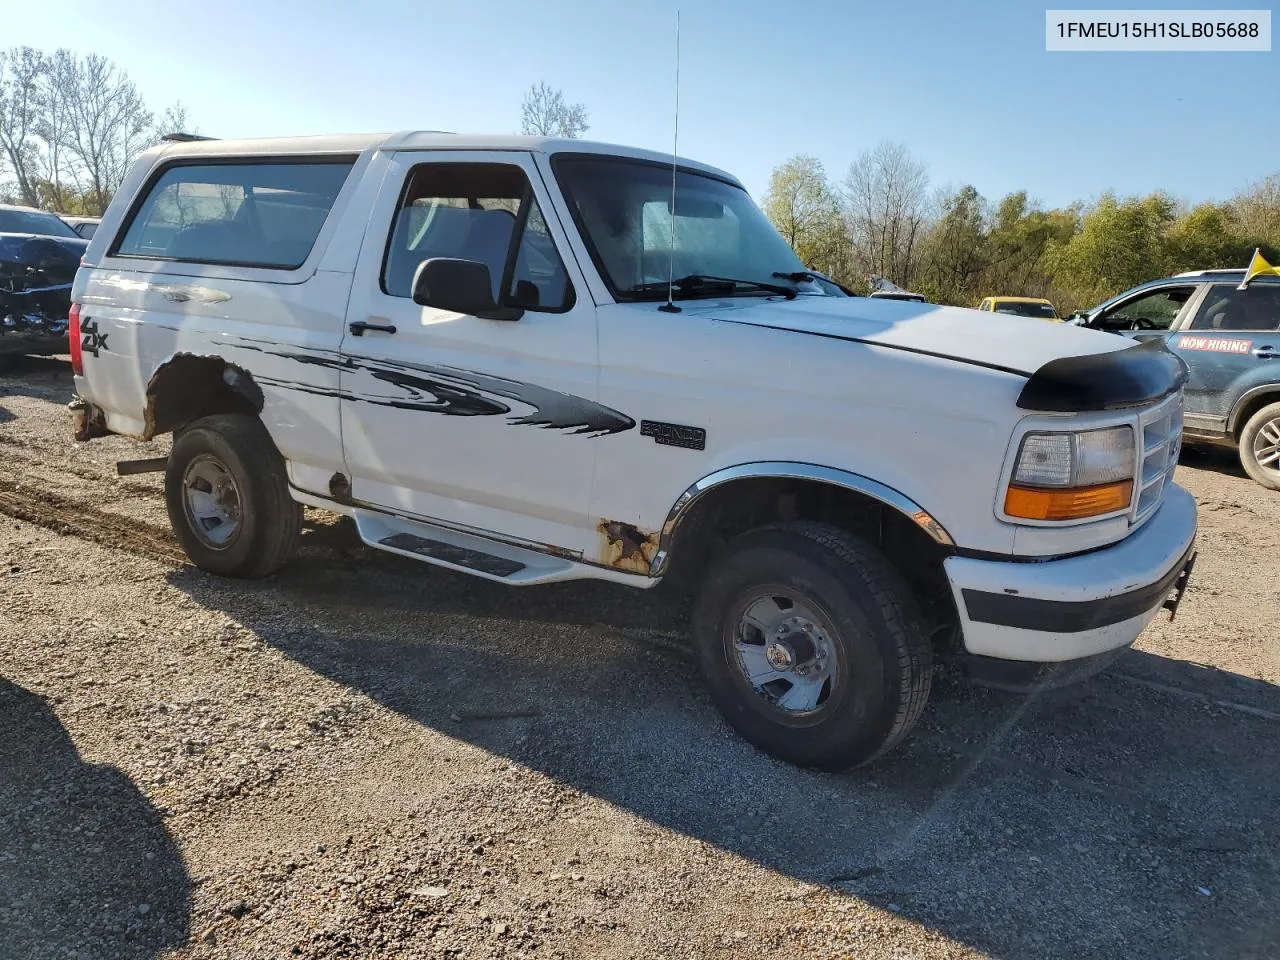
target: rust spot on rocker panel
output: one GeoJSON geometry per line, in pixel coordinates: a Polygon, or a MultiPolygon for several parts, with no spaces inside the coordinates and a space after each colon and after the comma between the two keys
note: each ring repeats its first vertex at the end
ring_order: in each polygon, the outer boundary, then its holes
{"type": "Polygon", "coordinates": [[[608,567],[627,572],[647,575],[650,571],[651,563],[658,549],[659,533],[645,533],[632,524],[604,519],[596,527],[604,539],[601,560],[608,567]]]}

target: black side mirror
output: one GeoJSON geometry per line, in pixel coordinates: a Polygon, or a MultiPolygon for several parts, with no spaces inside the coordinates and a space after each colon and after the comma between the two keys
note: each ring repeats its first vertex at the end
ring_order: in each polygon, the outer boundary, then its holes
{"type": "Polygon", "coordinates": [[[482,262],[450,258],[432,258],[421,263],[415,273],[413,285],[413,300],[417,304],[493,320],[518,320],[523,314],[523,310],[516,307],[501,306],[495,302],[492,291],[492,281],[488,266],[482,262]]]}

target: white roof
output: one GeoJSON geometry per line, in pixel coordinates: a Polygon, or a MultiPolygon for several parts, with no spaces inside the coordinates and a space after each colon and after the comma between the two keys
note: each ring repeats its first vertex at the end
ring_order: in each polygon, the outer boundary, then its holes
{"type": "MultiPolygon", "coordinates": [[[[562,153],[586,153],[642,159],[668,164],[673,160],[671,154],[620,145],[589,141],[538,136],[457,134],[437,131],[407,131],[399,133],[331,135],[252,139],[218,139],[165,143],[160,151],[165,158],[180,156],[234,156],[362,153],[368,150],[397,151],[437,150],[516,151],[547,154],[562,153]]],[[[706,164],[678,157],[679,165],[707,172],[741,185],[731,174],[706,164]]]]}

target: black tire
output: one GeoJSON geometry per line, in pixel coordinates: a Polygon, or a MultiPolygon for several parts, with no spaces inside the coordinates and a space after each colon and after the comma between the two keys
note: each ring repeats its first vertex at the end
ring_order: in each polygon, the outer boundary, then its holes
{"type": "MultiPolygon", "coordinates": [[[[1241,462],[1247,474],[1255,481],[1264,487],[1274,490],[1280,490],[1280,461],[1271,462],[1267,465],[1260,464],[1255,446],[1264,428],[1273,431],[1280,431],[1280,401],[1265,406],[1252,415],[1241,432],[1238,451],[1241,462]]],[[[1269,438],[1263,435],[1264,442],[1269,438]]]]}
{"type": "Polygon", "coordinates": [[[221,414],[205,417],[186,426],[174,441],[168,460],[165,483],[166,502],[173,531],[192,562],[201,569],[224,576],[255,578],[275,573],[289,559],[296,545],[302,520],[302,506],[291,498],[284,462],[262,423],[255,417],[237,414],[221,414]],[[224,544],[214,544],[188,509],[185,482],[189,470],[195,462],[218,465],[232,479],[237,494],[238,526],[224,544]]]}
{"type": "Polygon", "coordinates": [[[765,752],[793,764],[833,771],[869,763],[896,745],[919,719],[928,698],[932,676],[932,650],[911,590],[889,561],[866,541],[840,528],[801,520],[765,527],[735,538],[714,561],[694,608],[693,633],[697,655],[713,701],[728,721],[746,740],[765,752]],[[833,662],[825,700],[810,713],[788,714],[748,680],[736,651],[744,612],[774,589],[795,597],[816,614],[833,662]]]}

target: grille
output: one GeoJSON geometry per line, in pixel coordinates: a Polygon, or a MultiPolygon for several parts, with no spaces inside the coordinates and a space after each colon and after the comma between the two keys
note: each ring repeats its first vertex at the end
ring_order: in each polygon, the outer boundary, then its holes
{"type": "Polygon", "coordinates": [[[1135,524],[1141,523],[1155,511],[1163,499],[1167,484],[1171,483],[1181,446],[1183,422],[1183,399],[1180,393],[1157,406],[1140,414],[1139,422],[1141,458],[1139,488],[1133,518],[1135,524]]]}

